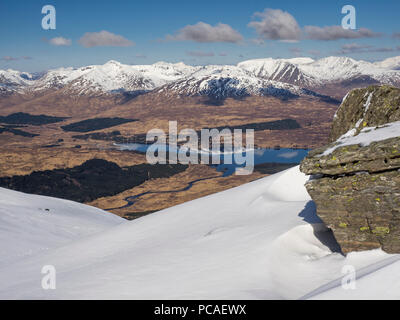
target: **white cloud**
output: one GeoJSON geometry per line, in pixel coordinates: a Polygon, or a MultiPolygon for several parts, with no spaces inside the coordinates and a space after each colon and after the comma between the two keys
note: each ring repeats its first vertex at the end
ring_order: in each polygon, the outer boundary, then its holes
{"type": "Polygon", "coordinates": [[[385,53],[386,52],[390,52],[399,51],[400,49],[399,45],[398,47],[394,48],[386,47],[377,48],[369,50],[369,52],[381,52],[385,53]]]}
{"type": "Polygon", "coordinates": [[[322,53],[318,50],[310,50],[308,51],[307,51],[310,55],[314,56],[318,56],[322,53]]]}
{"type": "Polygon", "coordinates": [[[33,58],[29,56],[16,57],[8,56],[3,56],[0,60],[6,61],[8,62],[13,61],[17,61],[22,59],[23,60],[30,60],[33,58]]]}
{"type": "Polygon", "coordinates": [[[303,54],[302,53],[302,49],[297,47],[291,47],[293,48],[289,48],[289,50],[292,54],[297,55],[303,54]]]}
{"type": "Polygon", "coordinates": [[[10,56],[5,56],[0,60],[9,61],[14,61],[19,60],[18,58],[10,56]]]}
{"type": "Polygon", "coordinates": [[[210,52],[196,51],[188,51],[187,54],[188,56],[199,57],[210,57],[214,56],[214,53],[210,52]]]}
{"type": "Polygon", "coordinates": [[[253,39],[249,39],[249,42],[253,44],[258,46],[262,46],[265,45],[265,40],[258,38],[251,38],[253,39]]]}
{"type": "MultiPolygon", "coordinates": [[[[320,40],[324,41],[344,39],[373,38],[381,36],[381,33],[376,33],[369,29],[365,28],[361,28],[357,30],[353,30],[345,29],[339,25],[322,27],[316,26],[306,26],[302,29],[294,17],[288,12],[278,9],[266,9],[262,12],[257,12],[254,14],[254,18],[259,20],[251,21],[248,25],[249,27],[254,28],[258,35],[258,39],[273,40],[277,40],[287,42],[296,42],[302,39],[320,40]]],[[[400,36],[396,33],[392,36],[394,37],[400,36]]]]}
{"type": "Polygon", "coordinates": [[[194,25],[188,25],[179,30],[175,36],[168,35],[165,40],[180,41],[191,41],[203,43],[210,42],[220,42],[237,43],[242,41],[243,39],[242,35],[231,27],[229,25],[220,23],[214,26],[203,22],[199,22],[194,25]]]}
{"type": "Polygon", "coordinates": [[[258,35],[261,39],[280,40],[299,40],[301,35],[301,30],[296,20],[290,13],[283,11],[279,9],[266,9],[262,12],[258,12],[254,14],[254,18],[260,18],[260,21],[253,21],[248,24],[248,26],[254,28],[258,35]]]}
{"type": "Polygon", "coordinates": [[[304,30],[308,39],[315,40],[321,40],[326,41],[344,39],[372,38],[381,36],[379,34],[374,32],[370,30],[365,28],[361,28],[358,30],[345,29],[340,26],[328,26],[324,27],[312,26],[305,26],[304,30]]]}
{"type": "Polygon", "coordinates": [[[342,49],[347,50],[356,50],[368,48],[372,47],[369,45],[364,45],[355,43],[348,43],[350,44],[346,44],[342,46],[342,49]]]}
{"type": "Polygon", "coordinates": [[[72,42],[70,39],[67,39],[63,37],[57,37],[50,39],[48,42],[53,45],[58,46],[70,46],[72,42]]]}
{"type": "Polygon", "coordinates": [[[392,37],[396,39],[400,39],[400,32],[396,32],[392,34],[392,37]]]}
{"type": "Polygon", "coordinates": [[[358,53],[365,52],[374,46],[363,44],[353,43],[349,43],[341,46],[341,51],[337,52],[340,54],[358,53]]]}
{"type": "Polygon", "coordinates": [[[399,47],[398,48],[384,47],[379,47],[377,48],[371,45],[362,44],[354,43],[350,43],[342,46],[340,51],[336,52],[339,54],[361,53],[370,53],[383,52],[383,53],[387,52],[391,52],[398,51],[399,47]]]}
{"type": "Polygon", "coordinates": [[[99,32],[87,32],[79,39],[79,43],[83,46],[89,48],[89,47],[104,46],[109,46],[124,47],[133,46],[135,43],[127,39],[120,35],[114,34],[110,32],[104,30],[99,32]]]}

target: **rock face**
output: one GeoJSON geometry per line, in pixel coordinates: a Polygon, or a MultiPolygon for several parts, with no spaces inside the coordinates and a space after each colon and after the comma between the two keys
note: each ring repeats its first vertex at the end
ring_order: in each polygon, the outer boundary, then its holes
{"type": "Polygon", "coordinates": [[[380,247],[388,253],[400,253],[400,89],[387,86],[372,86],[367,88],[353,90],[346,97],[336,113],[331,132],[331,144],[314,150],[301,163],[301,171],[312,176],[305,186],[317,206],[317,213],[326,224],[333,232],[344,253],[355,251],[366,250],[380,247]]]}
{"type": "Polygon", "coordinates": [[[331,141],[335,141],[341,136],[353,128],[358,132],[365,127],[375,127],[400,120],[400,98],[399,89],[388,86],[372,86],[365,89],[357,89],[350,91],[344,99],[336,114],[332,128],[330,137],[331,141]]]}

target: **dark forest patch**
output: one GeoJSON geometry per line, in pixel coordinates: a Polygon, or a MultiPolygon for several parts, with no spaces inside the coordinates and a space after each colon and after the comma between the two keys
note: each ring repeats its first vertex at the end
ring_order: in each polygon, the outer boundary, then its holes
{"type": "Polygon", "coordinates": [[[81,121],[60,127],[65,131],[78,132],[87,132],[99,130],[108,128],[131,122],[139,121],[136,119],[127,119],[115,117],[116,118],[97,118],[89,119],[81,121]]]}
{"type": "MultiPolygon", "coordinates": [[[[231,130],[233,132],[234,129],[246,130],[247,129],[254,129],[254,131],[273,130],[289,130],[298,129],[302,127],[300,125],[296,120],[292,119],[285,119],[281,120],[271,121],[268,122],[252,123],[240,125],[230,126],[220,126],[216,128],[220,131],[226,128],[231,130]]],[[[212,129],[210,128],[203,128],[206,129],[212,129]]]]}
{"type": "Polygon", "coordinates": [[[72,136],[72,138],[82,140],[87,140],[89,139],[105,141],[112,141],[119,144],[128,143],[152,144],[154,142],[150,142],[146,141],[146,134],[138,134],[130,136],[124,136],[118,131],[115,131],[111,132],[98,132],[72,136]]]}
{"type": "MultiPolygon", "coordinates": [[[[281,120],[273,121],[266,122],[246,124],[234,126],[220,126],[215,129],[220,131],[226,128],[231,130],[233,132],[234,129],[239,129],[243,130],[250,129],[254,129],[255,131],[270,130],[292,130],[301,128],[300,124],[296,120],[292,119],[285,119],[281,120]]],[[[119,131],[115,131],[111,132],[100,132],[92,133],[81,135],[75,135],[71,137],[75,139],[86,140],[91,139],[95,140],[112,141],[119,143],[132,143],[151,144],[146,139],[146,134],[138,134],[127,137],[128,136],[122,136],[119,131]]],[[[198,136],[201,136],[201,130],[197,131],[198,136]]],[[[203,128],[209,130],[212,128],[203,128]]],[[[167,135],[167,143],[168,141],[168,132],[167,135]]]]}
{"type": "Polygon", "coordinates": [[[11,133],[15,135],[32,138],[38,136],[39,136],[39,134],[35,134],[31,133],[21,130],[8,127],[0,127],[0,134],[7,132],[11,133]]]}
{"type": "Polygon", "coordinates": [[[120,140],[118,139],[122,139],[120,131],[113,131],[111,132],[101,132],[91,133],[80,135],[73,135],[72,138],[77,139],[84,140],[91,139],[95,140],[112,141],[116,141],[115,139],[120,140]]]}
{"type": "Polygon", "coordinates": [[[44,145],[40,147],[42,148],[53,148],[61,146],[60,144],[47,144],[49,145],[44,145]]]}
{"type": "Polygon", "coordinates": [[[14,113],[7,116],[0,116],[0,123],[11,124],[26,124],[38,126],[41,125],[55,123],[63,121],[68,118],[58,117],[56,117],[44,115],[33,115],[26,113],[20,112],[18,113],[14,113]]]}
{"type": "Polygon", "coordinates": [[[88,202],[101,197],[112,196],[139,185],[149,179],[169,177],[186,170],[188,166],[179,164],[169,165],[156,164],[156,165],[147,164],[142,164],[126,167],[120,167],[115,163],[100,159],[93,159],[87,161],[81,165],[71,168],[40,171],[35,171],[29,175],[6,177],[0,178],[0,186],[14,190],[28,193],[48,196],[67,199],[80,202],[88,202]]]}

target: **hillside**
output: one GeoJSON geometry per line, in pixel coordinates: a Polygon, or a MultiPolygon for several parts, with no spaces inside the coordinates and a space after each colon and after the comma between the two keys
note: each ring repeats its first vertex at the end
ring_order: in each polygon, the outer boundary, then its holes
{"type": "Polygon", "coordinates": [[[41,196],[26,194],[2,188],[0,188],[0,222],[2,230],[0,234],[0,243],[1,267],[9,266],[12,262],[26,259],[39,253],[45,251],[50,250],[68,243],[105,230],[111,227],[125,222],[125,220],[96,208],[65,200],[41,196]]]}
{"type": "MultiPolygon", "coordinates": [[[[386,254],[379,249],[349,254],[345,257],[335,251],[337,247],[332,235],[315,215],[315,209],[304,186],[308,178],[296,167],[227,191],[189,202],[116,226],[110,225],[106,230],[65,244],[61,247],[23,257],[12,263],[0,263],[0,297],[10,299],[54,298],[79,299],[89,298],[154,299],[253,299],[344,298],[400,298],[400,280],[395,276],[400,270],[400,256],[386,254]],[[40,286],[41,266],[53,264],[57,271],[57,290],[43,291],[40,286]],[[341,288],[342,268],[346,265],[352,265],[359,271],[356,290],[345,290],[341,288]]],[[[12,194],[13,203],[29,199],[29,209],[20,208],[18,213],[31,210],[38,206],[56,210],[50,203],[36,202],[39,198],[0,189],[2,199],[0,203],[1,210],[10,214],[4,215],[2,226],[14,219],[11,214],[17,214],[10,202],[4,199],[12,194]]],[[[36,226],[36,230],[48,230],[45,219],[33,216],[27,225],[36,226]]],[[[16,233],[29,234],[27,227],[22,230],[9,229],[2,234],[9,239],[16,237],[16,233]]],[[[40,239],[52,241],[49,234],[42,231],[40,239]]],[[[70,217],[64,216],[64,223],[71,221],[70,217]]],[[[10,251],[6,252],[5,257],[10,261],[10,251]]],[[[69,202],[61,202],[70,207],[74,205],[69,202]]],[[[49,200],[53,203],[62,203],[57,200],[49,200]]],[[[1,241],[3,252],[6,243],[1,241]]],[[[97,219],[102,220],[104,216],[99,215],[97,219]]],[[[60,228],[55,226],[53,232],[60,228]]]]}

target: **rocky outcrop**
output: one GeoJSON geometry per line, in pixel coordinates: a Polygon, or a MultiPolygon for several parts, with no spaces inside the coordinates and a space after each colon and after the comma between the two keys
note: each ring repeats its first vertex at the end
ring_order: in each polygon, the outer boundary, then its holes
{"type": "Polygon", "coordinates": [[[371,86],[365,89],[357,89],[350,91],[344,99],[335,116],[329,140],[334,141],[350,130],[355,129],[357,134],[365,127],[375,127],[400,120],[400,98],[399,89],[388,86],[371,86]]]}
{"type": "Polygon", "coordinates": [[[336,113],[331,133],[331,144],[311,151],[301,164],[301,171],[312,176],[305,186],[317,206],[317,212],[326,225],[331,228],[344,254],[353,251],[366,250],[380,247],[388,253],[400,253],[400,89],[387,86],[372,86],[367,88],[353,90],[346,97],[336,113]]]}

